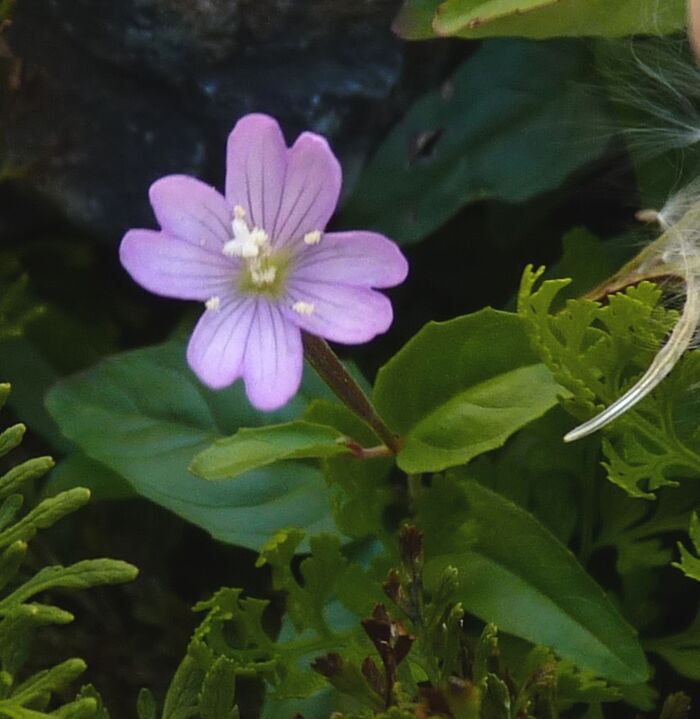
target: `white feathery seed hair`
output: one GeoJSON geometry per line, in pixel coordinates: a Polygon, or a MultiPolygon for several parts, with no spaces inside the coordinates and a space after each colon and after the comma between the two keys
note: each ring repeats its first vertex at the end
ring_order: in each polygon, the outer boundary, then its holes
{"type": "MultiPolygon", "coordinates": [[[[673,330],[645,373],[631,388],[602,412],[565,435],[564,441],[572,442],[598,431],[628,411],[657,387],[692,345],[700,329],[700,173],[696,178],[671,196],[659,211],[645,210],[636,214],[639,220],[656,222],[663,233],[611,279],[610,288],[618,289],[650,277],[677,277],[683,280],[685,298],[681,315],[673,330]],[[616,285],[616,278],[624,280],[616,285]]],[[[626,133],[632,147],[646,157],[670,150],[686,150],[700,144],[700,70],[689,57],[687,42],[669,40],[663,48],[656,40],[645,44],[643,52],[639,52],[632,47],[636,69],[637,82],[632,74],[624,73],[614,89],[615,99],[651,120],[647,127],[632,127],[626,133]]],[[[694,47],[700,48],[700,37],[691,39],[694,47]]],[[[700,19],[700,0],[693,0],[700,19]]]]}
{"type": "Polygon", "coordinates": [[[607,86],[612,104],[618,107],[625,116],[623,133],[628,144],[638,158],[648,159],[672,150],[687,150],[700,145],[700,69],[694,64],[687,39],[672,37],[662,39],[654,38],[634,39],[624,42],[601,43],[598,52],[599,67],[607,86]]]}
{"type": "Polygon", "coordinates": [[[696,203],[676,222],[667,226],[665,218],[673,216],[673,199],[657,215],[658,224],[666,230],[660,238],[645,249],[631,264],[637,266],[628,273],[629,284],[633,284],[637,274],[639,281],[649,274],[682,276],[685,282],[685,301],[681,316],[667,340],[641,378],[624,394],[602,412],[565,435],[564,441],[571,442],[589,435],[601,429],[633,407],[657,387],[671,371],[683,355],[691,346],[700,325],[700,197],[696,196],[696,203]]]}

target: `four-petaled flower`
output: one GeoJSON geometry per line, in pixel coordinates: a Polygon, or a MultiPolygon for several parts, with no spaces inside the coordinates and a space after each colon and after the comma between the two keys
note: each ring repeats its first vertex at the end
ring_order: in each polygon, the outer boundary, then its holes
{"type": "Polygon", "coordinates": [[[341,186],[341,167],[323,137],[303,132],[288,149],[276,120],[257,113],[240,119],[228,138],[225,196],[197,179],[182,175],[166,176],[150,187],[150,201],[162,231],[135,229],[125,233],[119,252],[123,266],[142,287],[162,296],[202,301],[206,308],[191,337],[187,352],[188,363],[201,380],[211,388],[222,388],[243,376],[249,400],[258,408],[269,411],[282,405],[298,391],[303,365],[301,330],[342,344],[362,343],[389,329],[393,312],[388,298],[371,288],[392,287],[406,279],[407,262],[395,244],[381,235],[367,231],[323,232],[337,204],[341,186]]]}

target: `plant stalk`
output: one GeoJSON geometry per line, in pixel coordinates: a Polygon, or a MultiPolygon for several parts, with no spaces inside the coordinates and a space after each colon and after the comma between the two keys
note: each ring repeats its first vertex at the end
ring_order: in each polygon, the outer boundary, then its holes
{"type": "Polygon", "coordinates": [[[370,425],[392,454],[397,455],[401,448],[400,439],[392,432],[379,415],[367,396],[355,380],[349,373],[324,339],[303,332],[302,337],[305,357],[311,365],[342,402],[360,418],[370,425]]]}

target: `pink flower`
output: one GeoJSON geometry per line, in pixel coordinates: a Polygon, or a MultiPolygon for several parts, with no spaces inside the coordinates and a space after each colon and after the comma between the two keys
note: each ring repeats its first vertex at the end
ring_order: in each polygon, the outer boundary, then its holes
{"type": "Polygon", "coordinates": [[[205,384],[218,390],[243,377],[250,402],[261,410],[273,410],[285,404],[299,389],[303,367],[302,330],[338,343],[352,344],[366,342],[389,328],[393,318],[390,300],[372,288],[394,287],[406,278],[408,264],[396,245],[380,234],[362,231],[324,232],[336,206],[341,188],[341,168],[324,138],[310,132],[302,133],[289,149],[274,118],[255,113],[239,120],[228,138],[225,196],[195,178],[179,175],[163,177],[150,187],[150,200],[161,231],[138,229],[127,231],[120,246],[120,261],[136,282],[150,291],[163,296],[204,302],[206,308],[190,339],[186,360],[205,384]]]}

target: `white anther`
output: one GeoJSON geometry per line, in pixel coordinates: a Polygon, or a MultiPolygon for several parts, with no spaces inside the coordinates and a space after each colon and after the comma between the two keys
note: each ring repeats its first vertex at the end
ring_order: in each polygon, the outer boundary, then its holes
{"type": "Polygon", "coordinates": [[[245,210],[239,206],[234,207],[234,218],[231,225],[232,227],[233,238],[224,244],[222,251],[227,257],[256,258],[259,254],[259,249],[268,243],[268,235],[262,228],[255,228],[251,231],[245,220],[245,210]]]}
{"type": "Polygon", "coordinates": [[[254,228],[249,235],[249,241],[259,247],[260,247],[268,243],[268,235],[263,229],[259,228],[254,228]]]}
{"type": "Polygon", "coordinates": [[[206,299],[205,305],[206,309],[212,311],[218,311],[220,308],[220,296],[213,296],[207,300],[206,299]]]}
{"type": "Polygon", "coordinates": [[[301,301],[296,301],[292,306],[293,311],[294,311],[301,315],[310,315],[314,312],[315,308],[314,304],[312,303],[301,301]]]}
{"type": "Polygon", "coordinates": [[[315,230],[305,234],[303,239],[305,244],[310,245],[315,245],[320,243],[321,237],[321,230],[315,230]]]}
{"type": "Polygon", "coordinates": [[[251,241],[249,237],[243,238],[237,237],[225,243],[222,249],[223,254],[229,257],[239,257],[247,259],[257,257],[259,253],[259,247],[255,242],[251,241]]]}
{"type": "Polygon", "coordinates": [[[247,238],[250,233],[248,226],[244,219],[236,217],[231,223],[232,231],[234,238],[239,239],[247,238]]]}
{"type": "Polygon", "coordinates": [[[274,283],[277,273],[275,266],[262,266],[258,263],[255,264],[251,263],[250,270],[250,276],[254,285],[260,287],[274,283]]]}

